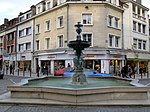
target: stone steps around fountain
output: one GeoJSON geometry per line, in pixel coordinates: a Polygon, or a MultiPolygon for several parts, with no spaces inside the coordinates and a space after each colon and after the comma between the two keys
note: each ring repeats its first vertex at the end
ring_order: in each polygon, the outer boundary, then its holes
{"type": "Polygon", "coordinates": [[[48,105],[63,106],[79,106],[77,105],[82,106],[120,106],[122,105],[129,106],[127,105],[132,106],[150,106],[150,98],[147,99],[149,100],[110,100],[104,101],[88,102],[81,103],[75,104],[77,103],[64,102],[51,100],[41,99],[31,99],[15,98],[11,98],[10,96],[10,92],[0,95],[0,104],[25,104],[40,105],[48,105]]]}

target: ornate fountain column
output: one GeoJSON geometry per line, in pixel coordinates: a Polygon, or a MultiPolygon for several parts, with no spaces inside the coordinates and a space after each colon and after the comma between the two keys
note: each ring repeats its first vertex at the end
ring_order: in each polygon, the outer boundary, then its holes
{"type": "Polygon", "coordinates": [[[81,40],[81,36],[80,34],[82,31],[81,27],[83,27],[83,25],[79,22],[74,26],[77,27],[76,32],[77,32],[77,36],[75,41],[70,41],[68,45],[68,47],[73,48],[75,51],[74,65],[75,67],[75,73],[72,78],[72,83],[75,84],[86,84],[87,82],[85,74],[83,72],[83,59],[81,55],[82,55],[82,50],[84,50],[84,48],[88,48],[90,45],[91,44],[87,41],[85,41],[81,40]]]}

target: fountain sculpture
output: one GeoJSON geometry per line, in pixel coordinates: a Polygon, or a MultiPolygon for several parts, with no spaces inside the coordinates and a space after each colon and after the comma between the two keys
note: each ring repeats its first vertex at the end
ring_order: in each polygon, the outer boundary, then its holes
{"type": "Polygon", "coordinates": [[[72,83],[75,84],[86,84],[87,82],[85,74],[83,74],[83,58],[81,57],[82,51],[83,50],[86,48],[88,48],[90,45],[91,44],[87,41],[81,40],[81,36],[80,34],[82,31],[81,27],[84,26],[79,22],[74,26],[77,27],[76,31],[78,35],[77,36],[77,37],[75,41],[70,41],[68,45],[69,47],[74,49],[75,51],[75,55],[76,57],[74,58],[75,72],[75,73],[72,78],[72,83]]]}

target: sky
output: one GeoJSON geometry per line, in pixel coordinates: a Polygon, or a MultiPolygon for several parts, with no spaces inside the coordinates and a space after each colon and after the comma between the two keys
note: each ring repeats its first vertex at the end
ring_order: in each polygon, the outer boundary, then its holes
{"type": "MultiPolygon", "coordinates": [[[[19,13],[21,12],[25,12],[30,9],[31,6],[34,5],[35,5],[41,1],[43,0],[0,0],[0,25],[3,24],[4,20],[4,18],[8,18],[10,20],[16,17],[18,17],[19,13]]],[[[150,0],[142,0],[142,4],[150,9],[150,0]]],[[[149,14],[150,16],[150,12],[149,10],[149,14]]]]}

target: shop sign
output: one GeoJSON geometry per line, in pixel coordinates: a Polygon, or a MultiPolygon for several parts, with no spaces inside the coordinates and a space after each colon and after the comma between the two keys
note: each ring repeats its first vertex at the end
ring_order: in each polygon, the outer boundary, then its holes
{"type": "Polygon", "coordinates": [[[48,58],[56,58],[56,55],[48,55],[47,59],[48,58]]]}
{"type": "Polygon", "coordinates": [[[86,55],[85,54],[84,59],[95,59],[96,58],[95,55],[86,55]]]}
{"type": "Polygon", "coordinates": [[[119,55],[114,55],[113,58],[117,58],[117,59],[122,57],[119,55]]]}

